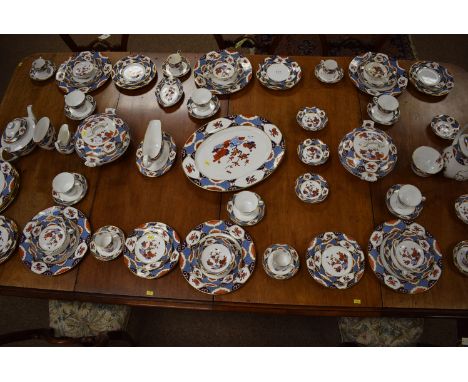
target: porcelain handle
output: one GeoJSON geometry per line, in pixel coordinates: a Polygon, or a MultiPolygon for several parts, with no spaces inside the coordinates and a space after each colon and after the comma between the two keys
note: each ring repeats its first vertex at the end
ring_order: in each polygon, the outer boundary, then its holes
{"type": "Polygon", "coordinates": [[[116,112],[115,108],[106,108],[105,111],[106,114],[114,114],[115,116],[116,112]]]}
{"type": "Polygon", "coordinates": [[[37,121],[35,116],[32,110],[32,105],[28,105],[27,108],[28,118],[30,118],[34,123],[34,125],[37,121]]]}
{"type": "Polygon", "coordinates": [[[378,100],[378,97],[376,96],[374,96],[373,99],[374,104],[377,104],[378,100]]]}
{"type": "Polygon", "coordinates": [[[0,147],[0,159],[7,162],[16,160],[19,156],[15,154],[10,152],[7,148],[3,147],[0,147]]]}

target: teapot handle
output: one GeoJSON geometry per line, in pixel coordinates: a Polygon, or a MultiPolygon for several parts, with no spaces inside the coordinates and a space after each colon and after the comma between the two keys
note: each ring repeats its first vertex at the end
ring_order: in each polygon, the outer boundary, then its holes
{"type": "Polygon", "coordinates": [[[105,111],[106,114],[114,114],[115,116],[116,112],[115,108],[106,108],[105,111]]]}
{"type": "Polygon", "coordinates": [[[452,146],[454,146],[458,143],[460,136],[466,132],[464,131],[468,131],[468,124],[466,124],[463,128],[459,129],[459,130],[454,139],[452,143],[452,146]]]}

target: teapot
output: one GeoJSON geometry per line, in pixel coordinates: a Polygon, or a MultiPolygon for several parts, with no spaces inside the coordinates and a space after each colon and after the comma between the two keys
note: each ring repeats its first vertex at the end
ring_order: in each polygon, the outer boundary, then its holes
{"type": "Polygon", "coordinates": [[[35,148],[36,144],[33,140],[33,134],[36,123],[36,118],[33,113],[31,104],[27,108],[27,117],[16,118],[9,122],[3,132],[1,138],[0,159],[6,161],[11,161],[21,156],[27,155],[35,148]]]}
{"type": "Polygon", "coordinates": [[[468,125],[466,125],[459,130],[453,141],[452,145],[444,149],[443,153],[444,167],[444,176],[461,181],[468,180],[468,125]]]}

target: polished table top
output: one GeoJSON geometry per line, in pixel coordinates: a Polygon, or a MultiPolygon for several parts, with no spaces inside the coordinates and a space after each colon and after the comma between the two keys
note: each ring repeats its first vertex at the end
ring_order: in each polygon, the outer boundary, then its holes
{"type": "MultiPolygon", "coordinates": [[[[341,138],[368,118],[366,110],[370,97],[358,91],[347,75],[337,84],[325,85],[314,77],[314,68],[322,57],[294,57],[302,67],[303,77],[298,86],[286,91],[273,91],[265,88],[254,78],[241,92],[221,97],[221,109],[212,119],[229,114],[260,115],[278,126],[286,139],[286,155],[273,175],[250,189],[261,195],[266,204],[266,217],[255,226],[246,228],[253,238],[257,252],[257,264],[252,276],[240,290],[221,296],[205,295],[192,288],[183,278],[178,267],[161,279],[149,280],[136,277],[127,268],[122,257],[110,262],[100,262],[89,253],[76,268],[60,276],[48,277],[34,274],[24,266],[17,254],[0,266],[0,293],[51,298],[76,299],[112,303],[218,310],[252,310],[268,312],[332,315],[468,315],[468,278],[458,273],[452,261],[452,249],[458,242],[467,238],[468,229],[455,215],[453,204],[457,196],[468,192],[468,183],[447,179],[440,174],[429,178],[417,177],[410,168],[411,153],[417,146],[427,145],[442,149],[451,143],[435,136],[428,126],[433,116],[441,113],[452,115],[463,125],[468,121],[466,98],[468,94],[468,73],[454,65],[446,65],[455,77],[455,88],[448,96],[440,98],[422,95],[411,84],[399,98],[401,113],[399,122],[384,130],[391,135],[397,145],[399,158],[394,172],[374,183],[367,183],[348,173],[339,162],[337,148],[341,138]],[[368,264],[361,282],[348,290],[330,290],[316,283],[309,275],[305,262],[305,251],[313,237],[324,231],[342,231],[355,238],[366,252],[369,237],[374,227],[383,222],[394,219],[385,206],[385,192],[394,183],[410,183],[419,187],[427,198],[424,209],[417,221],[430,231],[440,243],[444,259],[444,271],[438,283],[429,291],[418,295],[404,295],[393,291],[379,283],[368,264]],[[289,243],[300,253],[301,269],[292,279],[280,281],[269,278],[262,269],[261,260],[264,250],[273,243],[289,243]],[[326,178],[330,186],[330,195],[322,204],[310,205],[300,201],[294,193],[295,178],[306,172],[318,173],[326,178]],[[331,154],[327,164],[312,168],[298,160],[296,149],[301,140],[318,137],[330,146],[331,154]],[[318,132],[308,132],[297,126],[296,113],[301,107],[315,105],[326,111],[329,118],[328,127],[318,132]]],[[[37,148],[29,155],[13,163],[20,173],[21,187],[17,199],[2,213],[17,222],[21,229],[38,212],[52,205],[51,183],[54,176],[61,171],[79,172],[86,176],[89,186],[88,195],[75,206],[86,214],[94,230],[109,223],[120,227],[128,234],[138,225],[151,221],[160,221],[170,225],[183,237],[196,225],[211,219],[227,219],[226,204],[231,195],[202,190],[188,181],[181,168],[180,151],[189,134],[209,120],[199,121],[189,117],[185,102],[195,88],[192,74],[183,81],[185,96],[180,104],[165,110],[158,105],[154,93],[156,81],[141,90],[131,91],[118,90],[111,80],[92,94],[97,102],[97,113],[111,106],[131,126],[132,142],[125,155],[117,161],[98,168],[87,168],[77,155],[65,155],[37,148]],[[151,119],[160,119],[164,130],[172,135],[178,147],[176,162],[167,174],[155,179],[142,176],[135,165],[135,152],[151,119]]],[[[75,129],[77,123],[67,119],[63,112],[63,94],[52,79],[42,84],[29,80],[29,69],[36,56],[24,59],[17,67],[0,107],[0,126],[4,126],[13,118],[26,115],[26,105],[32,104],[36,117],[49,116],[57,131],[63,122],[75,129]]],[[[145,53],[157,63],[159,81],[165,53],[145,53]]],[[[69,53],[41,54],[59,64],[69,57],[69,53]]],[[[264,56],[248,56],[255,71],[264,56]]],[[[129,53],[107,53],[113,63],[129,53]]],[[[339,57],[337,61],[346,71],[351,58],[339,57]]],[[[193,65],[201,54],[186,54],[193,65]]],[[[402,60],[401,65],[408,70],[412,62],[402,60]]]]}

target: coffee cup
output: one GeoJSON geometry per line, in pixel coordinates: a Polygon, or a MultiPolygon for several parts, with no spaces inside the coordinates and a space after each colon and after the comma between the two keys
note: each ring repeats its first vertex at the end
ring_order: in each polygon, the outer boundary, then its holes
{"type": "Polygon", "coordinates": [[[59,194],[63,194],[68,195],[72,194],[74,192],[76,183],[75,182],[75,178],[74,174],[67,172],[62,172],[55,176],[52,183],[52,187],[55,192],[59,194]]]}
{"type": "Polygon", "coordinates": [[[414,150],[412,157],[412,161],[411,166],[413,171],[418,175],[422,177],[427,177],[435,174],[439,172],[443,169],[443,159],[441,155],[438,151],[431,147],[425,146],[421,146],[414,150]]]}
{"type": "Polygon", "coordinates": [[[209,107],[210,102],[212,98],[212,94],[208,89],[204,88],[200,88],[195,90],[192,94],[192,101],[200,108],[205,108],[209,107]]]}
{"type": "Polygon", "coordinates": [[[245,219],[253,218],[258,215],[259,209],[259,201],[257,196],[255,193],[248,191],[242,191],[234,195],[234,213],[238,212],[239,217],[245,219]]]}

